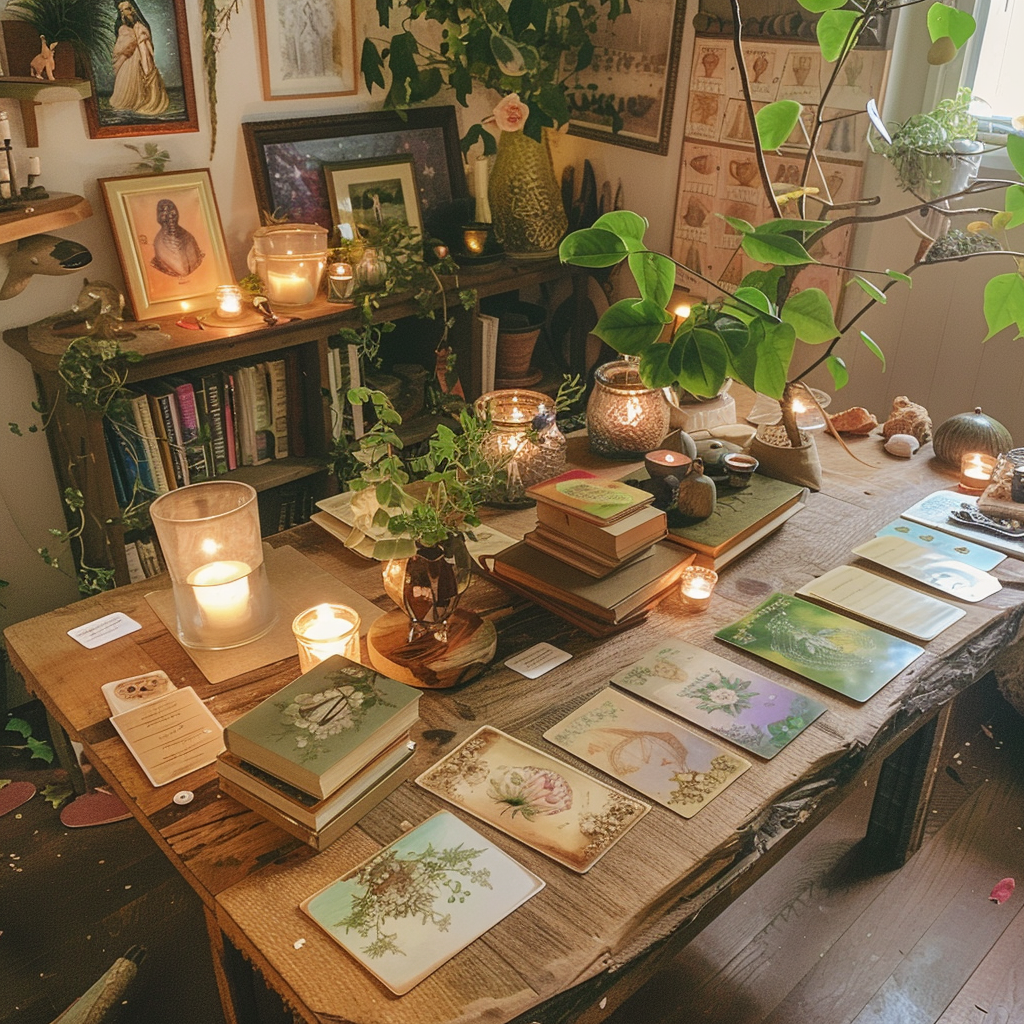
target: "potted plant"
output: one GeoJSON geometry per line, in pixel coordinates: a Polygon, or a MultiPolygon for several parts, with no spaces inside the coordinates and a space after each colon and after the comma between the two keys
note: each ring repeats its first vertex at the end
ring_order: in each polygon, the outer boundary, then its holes
{"type": "MultiPolygon", "coordinates": [[[[501,130],[499,143],[481,123],[471,126],[462,141],[463,151],[482,141],[485,155],[497,152],[488,195],[497,239],[511,256],[534,257],[551,254],[568,225],[542,131],[567,124],[570,118],[569,94],[579,88],[579,75],[589,67],[594,49],[592,37],[602,17],[613,19],[629,8],[622,0],[601,0],[599,5],[566,0],[514,1],[506,6],[480,0],[439,0],[426,6],[412,0],[382,0],[377,6],[380,27],[389,29],[393,18],[402,26],[387,42],[365,38],[361,66],[368,89],[385,88],[384,107],[401,110],[432,98],[447,86],[464,107],[476,84],[495,93],[499,99],[489,122],[501,130]]],[[[593,112],[608,118],[616,131],[622,122],[612,96],[602,96],[593,112]]]]}
{"type": "Polygon", "coordinates": [[[977,139],[978,122],[969,109],[972,99],[971,90],[963,87],[954,98],[941,101],[932,112],[914,115],[890,131],[879,122],[869,136],[869,143],[873,151],[884,155],[895,171],[901,188],[924,201],[933,201],[966,188],[978,173],[982,156],[987,147],[977,139]]]}
{"type": "MultiPolygon", "coordinates": [[[[640,295],[614,303],[605,311],[593,332],[621,353],[638,358],[641,377],[651,388],[677,385],[697,396],[713,396],[729,376],[781,402],[783,443],[796,450],[808,442],[798,428],[793,404],[798,384],[820,365],[827,369],[837,390],[847,383],[848,371],[836,348],[875,303],[884,303],[891,287],[908,286],[921,265],[992,254],[991,239],[996,239],[1012,269],[992,277],[985,288],[984,311],[990,337],[1012,324],[1024,333],[1024,280],[1019,267],[1024,254],[1011,249],[1005,232],[1024,223],[1024,186],[1007,180],[984,179],[935,200],[881,213],[873,212],[877,198],[836,206],[808,185],[831,87],[860,36],[889,8],[885,0],[872,0],[847,10],[841,0],[800,0],[805,9],[821,13],[816,32],[823,59],[834,67],[817,106],[811,110],[810,141],[800,180],[777,195],[769,179],[765,154],[785,144],[801,118],[803,105],[790,100],[775,101],[754,112],[745,64],[739,61],[758,172],[773,217],[758,226],[738,218],[726,218],[739,237],[742,252],[766,268],[749,273],[735,289],[705,277],[698,269],[647,248],[644,239],[646,220],[625,210],[603,215],[591,228],[571,233],[559,247],[563,261],[586,267],[604,268],[627,262],[640,295]],[[971,206],[946,209],[947,215],[968,217],[967,233],[984,233],[990,240],[975,250],[915,262],[908,270],[842,268],[867,299],[840,323],[825,292],[815,287],[800,288],[802,270],[815,264],[814,247],[833,232],[852,225],[897,220],[933,206],[1006,188],[1005,210],[997,211],[971,206]],[[694,306],[663,343],[677,268],[706,283],[714,297],[694,306]],[[793,364],[798,353],[808,355],[803,368],[794,373],[793,364]]],[[[959,20],[951,29],[949,8],[937,2],[929,11],[928,24],[932,40],[948,38],[955,50],[970,34],[959,20]]],[[[1024,136],[1010,135],[1007,152],[1017,172],[1024,175],[1024,136]]],[[[882,348],[865,331],[857,330],[856,336],[884,364],[882,348]]],[[[740,54],[742,17],[734,0],[734,44],[740,54]]]]}
{"type": "Polygon", "coordinates": [[[33,62],[44,46],[50,49],[54,60],[53,77],[59,79],[75,78],[75,54],[80,55],[87,68],[90,51],[110,49],[113,42],[113,28],[117,10],[105,0],[10,0],[4,11],[12,20],[2,23],[7,60],[7,74],[40,77],[33,62]]]}

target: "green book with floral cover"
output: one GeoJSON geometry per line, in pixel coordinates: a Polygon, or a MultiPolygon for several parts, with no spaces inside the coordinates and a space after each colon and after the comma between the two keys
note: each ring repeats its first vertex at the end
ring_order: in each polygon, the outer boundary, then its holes
{"type": "Polygon", "coordinates": [[[604,526],[614,523],[648,505],[653,501],[653,494],[620,481],[601,478],[585,470],[570,470],[558,476],[529,487],[525,495],[539,503],[550,504],[585,521],[604,526]]]}
{"type": "Polygon", "coordinates": [[[225,729],[225,744],[232,754],[307,793],[322,798],[328,796],[411,728],[418,718],[419,691],[343,657],[333,655],[237,719],[225,729]]]}

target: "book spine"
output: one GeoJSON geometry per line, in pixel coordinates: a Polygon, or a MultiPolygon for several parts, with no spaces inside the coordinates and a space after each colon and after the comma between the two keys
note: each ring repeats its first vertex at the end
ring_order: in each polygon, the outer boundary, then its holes
{"type": "Polygon", "coordinates": [[[274,446],[274,457],[278,459],[288,457],[290,450],[287,386],[285,360],[271,360],[266,363],[266,374],[269,388],[270,412],[273,426],[274,446]]]}
{"type": "Polygon", "coordinates": [[[225,372],[223,376],[223,410],[224,418],[226,455],[228,471],[236,470],[240,463],[236,425],[236,407],[235,378],[233,373],[225,372]]]}
{"type": "Polygon", "coordinates": [[[293,348],[287,350],[284,356],[285,372],[285,388],[287,399],[287,412],[288,444],[290,454],[300,458],[306,456],[306,448],[304,424],[303,375],[298,352],[293,348]]]}
{"type": "Polygon", "coordinates": [[[170,440],[168,436],[168,425],[173,426],[169,413],[166,418],[158,396],[149,394],[150,413],[159,448],[160,457],[169,490],[182,486],[178,483],[175,462],[172,458],[170,440]]]}
{"type": "Polygon", "coordinates": [[[250,380],[252,387],[252,405],[251,409],[254,425],[255,447],[254,464],[259,465],[271,461],[275,456],[275,442],[266,367],[263,362],[254,367],[250,367],[250,380]]]}
{"type": "Polygon", "coordinates": [[[146,578],[154,577],[163,571],[163,565],[156,545],[151,537],[141,537],[136,539],[135,543],[146,578]]]}
{"type": "MultiPolygon", "coordinates": [[[[346,390],[362,386],[362,379],[358,345],[348,344],[347,349],[348,380],[346,390]]],[[[365,425],[363,409],[361,405],[352,405],[352,412],[354,437],[358,439],[365,434],[365,425]]]]}
{"type": "Polygon", "coordinates": [[[120,509],[126,508],[130,502],[129,493],[127,489],[121,455],[114,437],[114,433],[109,421],[105,420],[103,424],[104,438],[108,461],[116,500],[120,509]]]}
{"type": "Polygon", "coordinates": [[[194,387],[190,382],[183,382],[175,386],[175,394],[178,404],[181,433],[181,443],[188,470],[189,483],[194,483],[209,479],[210,473],[206,450],[201,439],[201,429],[199,413],[194,387]]]}
{"type": "Polygon", "coordinates": [[[147,395],[142,394],[133,396],[130,403],[137,432],[146,453],[146,459],[151,474],[153,491],[158,495],[166,492],[170,489],[168,484],[147,395]]]}
{"type": "Polygon", "coordinates": [[[131,583],[139,582],[147,578],[147,574],[144,570],[136,542],[130,541],[125,544],[125,556],[128,569],[129,579],[131,583]]]}
{"type": "Polygon", "coordinates": [[[338,359],[338,349],[329,347],[327,354],[329,398],[329,404],[331,412],[331,430],[333,439],[338,440],[344,434],[344,403],[340,391],[340,363],[338,359]]]}
{"type": "Polygon", "coordinates": [[[209,432],[212,474],[222,475],[228,471],[228,462],[222,384],[220,374],[211,374],[200,377],[199,392],[202,396],[202,418],[209,432]]]}

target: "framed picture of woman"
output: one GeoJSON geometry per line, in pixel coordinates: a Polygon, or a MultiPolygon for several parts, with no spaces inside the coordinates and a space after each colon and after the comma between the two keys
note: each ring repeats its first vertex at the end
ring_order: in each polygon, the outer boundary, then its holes
{"type": "Polygon", "coordinates": [[[227,251],[208,169],[195,170],[99,179],[133,313],[139,319],[181,315],[214,306],[217,285],[235,282],[227,251]]]}
{"type": "Polygon", "coordinates": [[[90,138],[109,138],[198,131],[198,125],[184,0],[116,0],[110,7],[112,45],[91,50],[88,55],[94,94],[85,102],[90,138]]]}

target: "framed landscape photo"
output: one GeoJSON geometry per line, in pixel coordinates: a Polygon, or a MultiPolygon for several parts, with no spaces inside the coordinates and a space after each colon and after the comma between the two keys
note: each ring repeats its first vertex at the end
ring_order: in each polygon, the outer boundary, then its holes
{"type": "Polygon", "coordinates": [[[412,156],[398,156],[381,160],[357,161],[340,164],[324,164],[323,168],[331,203],[332,219],[344,239],[368,238],[396,222],[423,231],[412,156]]]}
{"type": "Polygon", "coordinates": [[[424,234],[439,237],[452,246],[461,226],[471,215],[471,203],[459,145],[459,135],[454,106],[411,109],[402,115],[392,111],[361,112],[357,114],[242,122],[256,201],[265,221],[272,215],[297,222],[317,223],[331,230],[335,222],[323,166],[370,162],[376,164],[393,157],[410,158],[416,166],[415,181],[424,234]]]}
{"type": "Polygon", "coordinates": [[[289,0],[254,0],[260,54],[263,95],[264,100],[351,95],[358,91],[356,48],[354,28],[354,0],[306,0],[302,4],[289,0]]]}
{"type": "Polygon", "coordinates": [[[128,297],[136,319],[181,315],[215,305],[216,286],[234,281],[208,169],[198,169],[178,172],[99,179],[125,281],[128,297]]]}
{"type": "Polygon", "coordinates": [[[685,0],[630,0],[630,12],[612,20],[603,18],[593,39],[594,51],[591,64],[578,75],[580,88],[568,94],[571,115],[570,134],[664,155],[667,151],[685,15],[685,0]],[[613,97],[623,121],[620,132],[613,132],[610,120],[589,109],[594,97],[613,97]]]}
{"type": "Polygon", "coordinates": [[[184,0],[119,0],[110,4],[113,49],[97,48],[88,53],[94,92],[86,101],[86,117],[91,138],[111,138],[198,131],[198,124],[184,0]]]}

